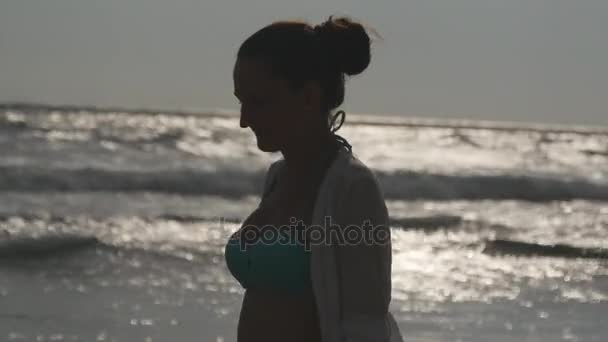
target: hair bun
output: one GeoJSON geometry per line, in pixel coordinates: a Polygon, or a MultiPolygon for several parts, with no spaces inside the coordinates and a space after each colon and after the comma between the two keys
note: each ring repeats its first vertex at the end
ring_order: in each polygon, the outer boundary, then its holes
{"type": "Polygon", "coordinates": [[[330,55],[332,59],[343,73],[350,76],[359,74],[365,70],[368,66],[371,58],[370,51],[370,38],[363,25],[345,17],[335,18],[331,15],[329,19],[320,25],[316,26],[315,30],[321,39],[325,48],[330,55]]]}

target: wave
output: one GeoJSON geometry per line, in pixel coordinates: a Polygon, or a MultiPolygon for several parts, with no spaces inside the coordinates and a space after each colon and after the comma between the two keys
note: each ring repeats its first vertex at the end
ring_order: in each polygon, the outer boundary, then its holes
{"type": "Polygon", "coordinates": [[[457,199],[476,200],[484,199],[501,200],[515,199],[533,201],[571,200],[575,199],[608,200],[608,184],[581,179],[563,179],[526,175],[445,175],[404,171],[394,173],[376,172],[383,187],[385,196],[389,198],[413,200],[414,199],[451,200],[457,199]]]}
{"type": "Polygon", "coordinates": [[[264,174],[262,171],[250,173],[234,170],[225,170],[221,172],[211,172],[187,170],[167,171],[120,171],[93,169],[53,169],[10,167],[0,167],[0,190],[7,191],[48,191],[69,192],[88,191],[151,192],[172,193],[188,195],[219,195],[227,197],[238,197],[246,195],[260,193],[264,174]]]}
{"type": "Polygon", "coordinates": [[[2,120],[1,116],[0,119],[0,132],[6,133],[23,131],[29,128],[26,122],[14,122],[2,120]]]}
{"type": "Polygon", "coordinates": [[[99,244],[99,239],[93,237],[63,234],[60,235],[52,235],[36,237],[8,237],[0,241],[0,258],[17,258],[42,257],[73,252],[99,244]]]}
{"type": "Polygon", "coordinates": [[[175,214],[164,214],[158,216],[153,219],[156,220],[163,220],[179,222],[184,223],[207,222],[215,222],[220,221],[228,223],[232,223],[236,224],[244,221],[244,218],[238,217],[222,217],[200,216],[191,215],[175,214]]]}
{"type": "Polygon", "coordinates": [[[419,217],[395,218],[390,218],[390,227],[408,230],[417,230],[432,231],[461,225],[464,221],[462,217],[451,215],[433,215],[435,216],[419,217]]]}
{"type": "Polygon", "coordinates": [[[600,259],[608,259],[608,249],[578,247],[569,245],[561,244],[548,245],[501,239],[491,240],[486,242],[483,252],[488,254],[499,255],[508,255],[530,257],[550,257],[573,258],[600,259]]]}
{"type": "Polygon", "coordinates": [[[27,260],[36,260],[44,258],[67,256],[77,252],[92,250],[102,251],[121,256],[138,256],[153,257],[165,259],[172,259],[189,262],[216,258],[220,252],[216,251],[207,251],[185,246],[174,246],[168,249],[166,244],[157,245],[149,243],[145,245],[115,245],[101,240],[93,236],[85,236],[63,233],[65,234],[51,234],[39,236],[26,236],[10,237],[0,240],[0,261],[27,260]]]}
{"type": "MultiPolygon", "coordinates": [[[[134,192],[153,192],[192,195],[215,195],[232,198],[261,194],[265,170],[250,171],[231,169],[210,172],[197,170],[140,171],[120,171],[93,169],[66,169],[11,167],[0,167],[0,191],[31,192],[76,192],[99,191],[134,192]]],[[[546,201],[579,199],[600,200],[608,200],[608,184],[579,179],[545,178],[534,176],[490,175],[443,175],[414,172],[402,172],[390,173],[378,171],[377,176],[387,199],[416,200],[455,200],[459,199],[474,200],[490,199],[495,200],[509,200],[546,201]]]]}

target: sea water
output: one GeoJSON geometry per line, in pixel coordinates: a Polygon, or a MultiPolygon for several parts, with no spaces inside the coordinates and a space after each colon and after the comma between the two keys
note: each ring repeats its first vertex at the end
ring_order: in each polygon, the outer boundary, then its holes
{"type": "MultiPolygon", "coordinates": [[[[243,290],[227,270],[222,253],[226,239],[257,205],[267,165],[281,156],[258,151],[252,131],[239,128],[237,116],[219,113],[128,111],[29,106],[5,106],[0,109],[0,341],[234,341],[243,290]]],[[[608,337],[608,259],[608,199],[608,131],[600,128],[564,128],[418,120],[382,120],[374,116],[348,117],[339,133],[349,140],[356,155],[374,170],[382,186],[393,225],[393,288],[391,308],[407,341],[605,341],[608,337]],[[547,255],[543,246],[562,244],[569,253],[547,255]],[[522,244],[493,244],[496,240],[522,244]]]]}

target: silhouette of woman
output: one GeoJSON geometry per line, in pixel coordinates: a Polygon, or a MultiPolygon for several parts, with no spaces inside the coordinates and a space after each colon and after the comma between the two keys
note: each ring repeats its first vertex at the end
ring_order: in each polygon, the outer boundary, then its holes
{"type": "MultiPolygon", "coordinates": [[[[240,126],[252,130],[262,151],[282,153],[283,158],[271,165],[267,173],[261,203],[229,240],[224,251],[228,268],[245,290],[238,326],[238,342],[291,342],[386,341],[401,341],[394,319],[388,310],[390,296],[391,251],[387,209],[374,173],[353,155],[351,145],[336,133],[344,121],[345,114],[342,110],[331,115],[344,101],[345,76],[360,74],[370,64],[370,37],[362,25],[347,18],[331,18],[315,27],[303,22],[276,22],[254,33],[239,48],[234,69],[234,92],[241,105],[240,126]],[[307,229],[324,222],[326,216],[341,233],[348,223],[360,228],[366,220],[385,238],[366,243],[362,240],[312,244],[312,236],[307,229]]],[[[329,232],[326,225],[319,233],[329,232]]]]}

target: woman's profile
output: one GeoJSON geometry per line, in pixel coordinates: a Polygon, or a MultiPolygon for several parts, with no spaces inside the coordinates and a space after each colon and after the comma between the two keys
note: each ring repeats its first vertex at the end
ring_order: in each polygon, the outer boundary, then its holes
{"type": "Polygon", "coordinates": [[[344,100],[345,78],[363,72],[370,64],[370,37],[362,25],[348,18],[331,18],[316,27],[303,22],[276,22],[253,33],[239,48],[233,74],[235,95],[241,103],[240,126],[254,131],[259,149],[266,152],[281,152],[283,157],[269,166],[260,204],[247,218],[240,229],[230,237],[225,250],[226,261],[230,271],[245,289],[238,325],[237,342],[282,342],[403,341],[389,308],[391,293],[391,248],[387,209],[377,179],[371,170],[355,156],[348,141],[335,133],[344,120],[344,112],[339,111],[332,115],[344,100]]]}

